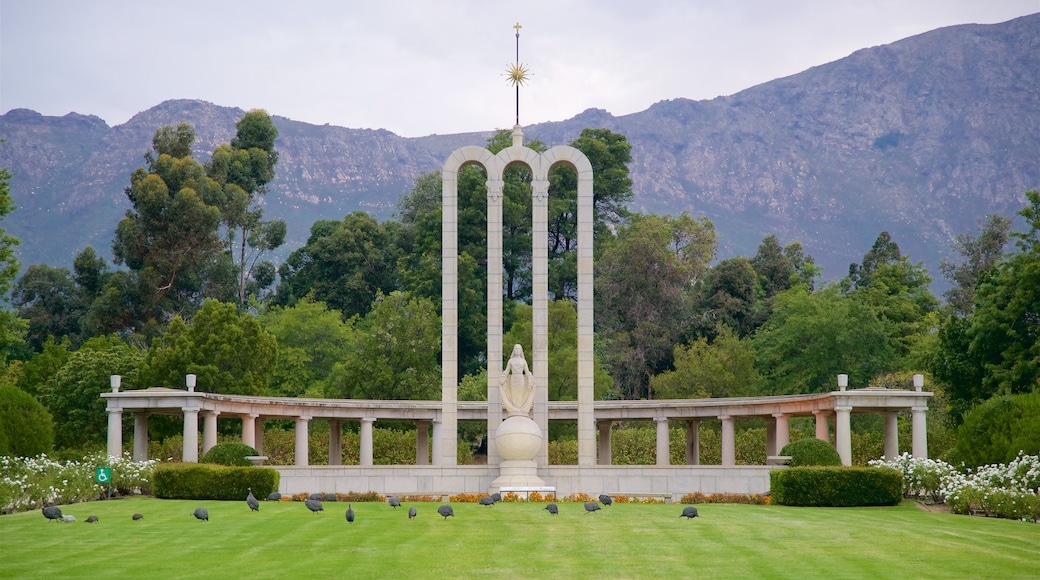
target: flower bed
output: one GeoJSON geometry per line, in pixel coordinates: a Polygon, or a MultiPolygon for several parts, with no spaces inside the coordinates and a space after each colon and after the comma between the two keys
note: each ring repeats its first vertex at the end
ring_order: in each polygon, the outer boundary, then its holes
{"type": "Polygon", "coordinates": [[[111,488],[113,495],[127,495],[135,493],[150,493],[152,471],[158,460],[134,462],[128,453],[121,458],[110,457],[103,453],[96,453],[79,460],[55,461],[43,454],[30,458],[0,456],[0,513],[10,513],[35,509],[48,504],[68,504],[99,499],[107,495],[109,490],[108,486],[95,483],[95,467],[107,467],[111,469],[111,488]]]}

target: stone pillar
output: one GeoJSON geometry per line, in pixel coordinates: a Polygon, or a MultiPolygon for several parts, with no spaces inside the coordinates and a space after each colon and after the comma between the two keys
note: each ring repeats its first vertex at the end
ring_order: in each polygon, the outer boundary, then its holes
{"type": "Polygon", "coordinates": [[[328,419],[329,429],[329,452],[328,465],[342,465],[342,447],[341,443],[342,427],[342,421],[337,419],[328,419]]]}
{"type": "Polygon", "coordinates": [[[686,432],[686,465],[699,465],[699,420],[685,420],[686,432]]]}
{"type": "Polygon", "coordinates": [[[830,411],[824,410],[814,410],[815,420],[815,438],[825,441],[830,442],[829,423],[828,418],[830,414],[830,411]]]}
{"type": "Polygon", "coordinates": [[[217,444],[217,421],[220,411],[208,411],[204,413],[203,436],[203,444],[202,453],[204,454],[217,444]]]}
{"type": "Polygon", "coordinates": [[[927,406],[916,406],[911,409],[912,415],[912,455],[916,458],[925,459],[928,457],[927,446],[927,440],[926,417],[927,406]]]}
{"type": "Polygon", "coordinates": [[[785,446],[790,442],[789,425],[789,415],[782,413],[777,413],[772,416],[775,418],[776,427],[775,434],[775,447],[776,451],[773,455],[778,455],[785,446]]]}
{"type": "Polygon", "coordinates": [[[611,436],[611,431],[613,422],[608,420],[598,421],[599,438],[598,445],[598,465],[611,465],[612,461],[611,436]]]}
{"type": "Polygon", "coordinates": [[[360,443],[359,464],[362,466],[369,466],[373,465],[373,430],[374,418],[362,418],[360,422],[360,443]]]}
{"type": "Polygon", "coordinates": [[[133,412],[134,420],[134,441],[133,460],[138,462],[147,461],[148,457],[148,447],[149,443],[148,434],[148,414],[145,412],[133,412]]]}
{"type": "Polygon", "coordinates": [[[735,466],[735,423],[733,418],[728,415],[722,415],[718,417],[722,421],[721,440],[721,456],[722,466],[727,467],[735,466]]]}
{"type": "Polygon", "coordinates": [[[887,460],[891,460],[899,455],[898,430],[898,411],[890,411],[884,413],[885,420],[884,457],[887,460]]]}
{"type": "Polygon", "coordinates": [[[549,339],[548,330],[548,218],[549,182],[546,176],[536,176],[531,183],[533,200],[532,205],[532,322],[533,372],[537,385],[533,407],[533,419],[543,434],[542,447],[535,460],[540,467],[548,464],[548,379],[549,375],[548,362],[549,339]]]}
{"type": "Polygon", "coordinates": [[[590,165],[586,168],[577,168],[578,177],[577,208],[577,290],[578,408],[578,449],[580,466],[591,466],[595,464],[595,422],[593,409],[594,391],[594,331],[593,308],[594,295],[593,274],[594,270],[593,241],[593,173],[590,165]]]}
{"type": "Polygon", "coordinates": [[[432,431],[431,456],[432,455],[434,464],[439,464],[437,457],[443,457],[442,447],[444,443],[441,433],[442,429],[442,423],[438,420],[433,420],[431,429],[432,431]]]}
{"type": "Polygon", "coordinates": [[[445,162],[442,173],[442,352],[441,360],[442,372],[441,428],[434,427],[434,462],[438,465],[457,465],[458,353],[458,314],[459,310],[458,291],[458,190],[457,173],[462,164],[471,158],[468,147],[453,153],[452,157],[445,162]]]}
{"type": "Polygon", "coordinates": [[[835,439],[835,445],[838,453],[843,465],[848,466],[852,465],[851,438],[850,415],[852,410],[852,406],[840,406],[835,408],[836,416],[835,439]]]}
{"type": "Polygon", "coordinates": [[[198,447],[198,417],[200,409],[196,407],[184,407],[182,410],[184,415],[182,461],[197,463],[199,458],[198,447]]]}
{"type": "Polygon", "coordinates": [[[107,446],[107,452],[109,456],[120,458],[122,457],[122,410],[109,408],[108,413],[107,446]]]}
{"type": "Polygon", "coordinates": [[[260,415],[250,415],[253,419],[252,421],[253,425],[254,443],[253,447],[257,451],[258,455],[264,455],[263,443],[264,425],[265,420],[260,415]]]}
{"type": "Polygon", "coordinates": [[[296,417],[295,424],[295,465],[304,467],[309,465],[309,422],[312,417],[306,416],[296,417]]]}
{"type": "Polygon", "coordinates": [[[256,443],[256,426],[255,419],[256,415],[248,414],[240,415],[242,423],[242,443],[257,450],[256,443]]]}
{"type": "Polygon", "coordinates": [[[776,420],[772,417],[762,417],[765,425],[765,450],[766,456],[777,455],[776,434],[776,420]]]}
{"type": "Polygon", "coordinates": [[[661,466],[666,466],[670,465],[669,430],[669,420],[666,418],[655,418],[656,426],[656,465],[661,466]]]}
{"type": "Polygon", "coordinates": [[[429,465],[429,437],[430,421],[424,420],[420,420],[416,422],[416,465],[429,465]]]}
{"type": "Polygon", "coordinates": [[[503,348],[511,349],[512,345],[502,345],[503,325],[503,293],[502,201],[504,182],[500,175],[489,175],[487,181],[487,258],[488,268],[487,291],[487,357],[488,379],[487,449],[489,465],[498,465],[500,460],[494,436],[502,422],[502,408],[499,381],[502,370],[503,348]]]}

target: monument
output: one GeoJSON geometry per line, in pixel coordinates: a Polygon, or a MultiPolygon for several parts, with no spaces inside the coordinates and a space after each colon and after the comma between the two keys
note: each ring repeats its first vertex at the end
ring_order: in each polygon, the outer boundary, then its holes
{"type": "Polygon", "coordinates": [[[499,380],[501,402],[507,413],[506,419],[499,425],[494,437],[500,459],[499,476],[492,484],[492,491],[508,488],[516,489],[545,487],[545,482],[538,476],[536,458],[543,445],[543,432],[530,416],[536,389],[535,379],[528,366],[521,345],[516,344],[499,380]]]}

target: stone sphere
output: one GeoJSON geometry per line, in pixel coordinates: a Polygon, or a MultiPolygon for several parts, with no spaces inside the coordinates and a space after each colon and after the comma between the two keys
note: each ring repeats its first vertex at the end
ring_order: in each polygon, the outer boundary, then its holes
{"type": "Polygon", "coordinates": [[[520,416],[510,416],[497,429],[495,439],[500,457],[504,460],[533,460],[537,455],[541,447],[543,437],[537,424],[530,417],[520,416]]]}

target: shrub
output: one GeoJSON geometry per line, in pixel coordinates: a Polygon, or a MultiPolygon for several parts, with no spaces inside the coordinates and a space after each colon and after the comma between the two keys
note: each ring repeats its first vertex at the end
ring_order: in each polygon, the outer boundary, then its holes
{"type": "Polygon", "coordinates": [[[814,438],[807,438],[789,443],[781,450],[780,455],[792,457],[789,466],[793,467],[806,466],[838,466],[842,465],[840,457],[833,445],[826,441],[814,438]]]}
{"type": "Polygon", "coordinates": [[[778,505],[832,507],[897,505],[902,498],[903,476],[899,471],[885,467],[793,467],[770,472],[772,501],[778,505]]]}
{"type": "Polygon", "coordinates": [[[958,433],[957,442],[952,454],[955,463],[961,462],[970,467],[991,464],[1005,463],[1013,460],[1019,453],[1034,454],[1040,452],[1040,393],[993,397],[966,415],[958,433]]]}
{"type": "Polygon", "coordinates": [[[239,442],[228,442],[215,445],[200,458],[199,463],[215,464],[229,466],[250,466],[251,462],[245,457],[258,455],[258,453],[254,448],[239,442]]]}
{"type": "Polygon", "coordinates": [[[255,497],[266,497],[278,488],[279,474],[276,470],[269,468],[226,466],[186,463],[164,464],[156,467],[154,477],[154,493],[157,498],[173,499],[240,500],[245,498],[250,487],[255,497]]]}
{"type": "Polygon", "coordinates": [[[30,394],[15,386],[0,386],[0,455],[31,457],[50,451],[54,442],[53,423],[50,413],[30,394]]]}

